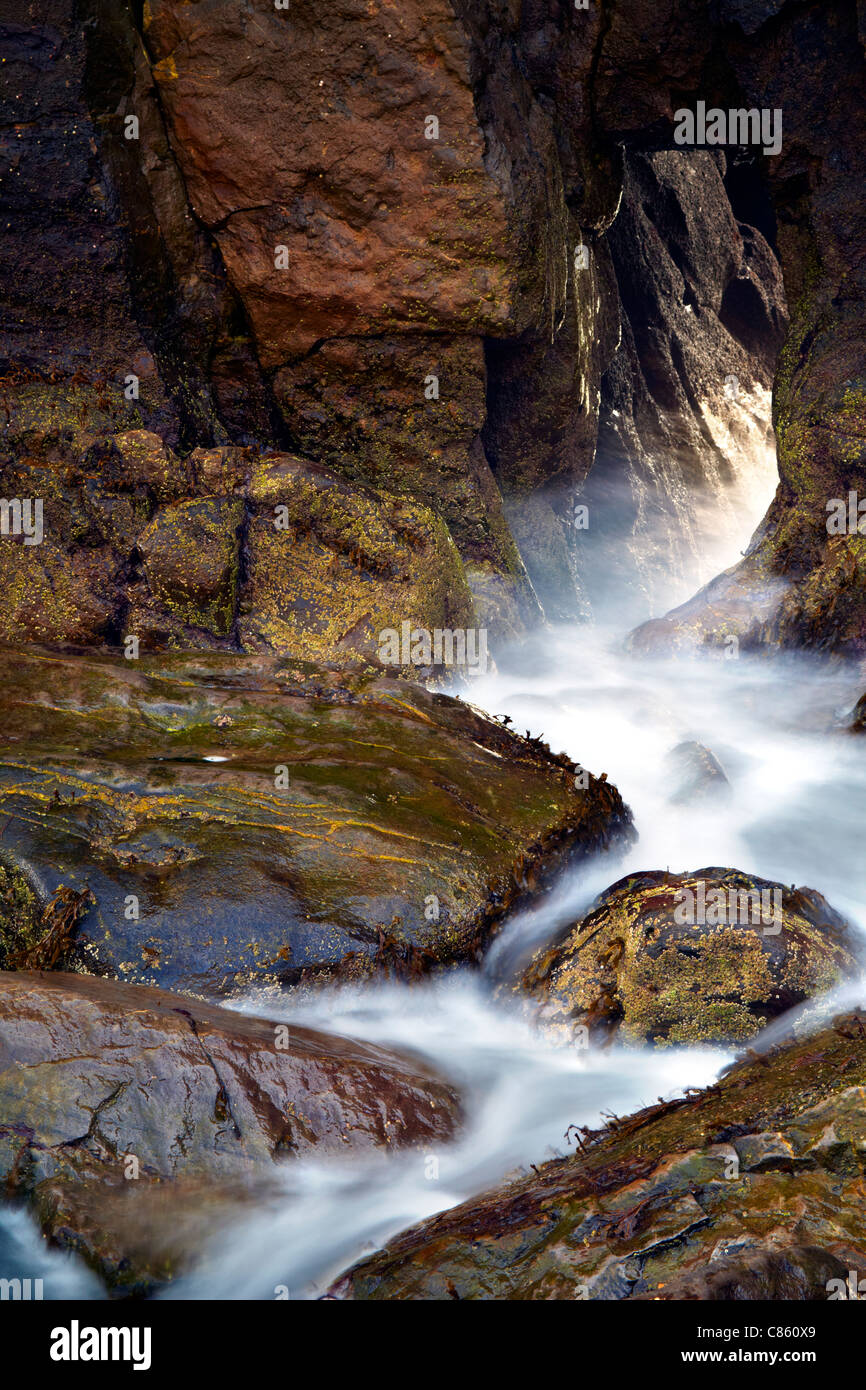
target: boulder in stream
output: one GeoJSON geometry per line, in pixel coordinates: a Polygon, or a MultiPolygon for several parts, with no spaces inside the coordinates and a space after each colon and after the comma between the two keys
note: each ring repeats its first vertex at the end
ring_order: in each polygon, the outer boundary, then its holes
{"type": "MultiPolygon", "coordinates": [[[[251,983],[292,984],[315,973],[357,978],[388,967],[410,974],[475,956],[509,907],[544,889],[561,868],[599,850],[629,843],[633,835],[629,811],[605,777],[578,776],[570,760],[514,733],[455,698],[368,670],[349,674],[289,659],[210,653],[119,659],[93,654],[0,650],[0,722],[8,734],[0,762],[0,862],[47,901],[58,889],[95,898],[58,960],[25,956],[23,964],[73,969],[210,996],[236,991],[251,983]]],[[[0,894],[0,952],[10,930],[0,894]]],[[[20,908],[12,954],[21,953],[20,908]]]]}
{"type": "Polygon", "coordinates": [[[685,741],[676,745],[667,756],[666,764],[676,784],[669,800],[674,804],[706,803],[720,797],[727,798],[731,789],[727,775],[721,763],[709,748],[697,741],[685,741]]]}
{"type": "Polygon", "coordinates": [[[791,888],[730,869],[706,868],[690,873],[645,872],[628,875],[603,893],[564,937],[538,952],[519,983],[541,1006],[541,1017],[555,1030],[568,1034],[581,1027],[593,1035],[633,1043],[723,1043],[751,1038],[771,1019],[857,973],[854,945],[848,926],[819,893],[809,888],[791,888]]]}
{"type": "Polygon", "coordinates": [[[300,1156],[337,1155],[445,1141],[453,1136],[461,1117],[455,1090],[419,1060],[367,1043],[237,1013],[159,990],[62,972],[0,972],[0,1174],[8,1195],[26,1198],[53,1239],[80,1252],[109,1282],[137,1292],[169,1277],[208,1228],[201,1211],[230,1209],[277,1174],[277,1166],[300,1156]]]}

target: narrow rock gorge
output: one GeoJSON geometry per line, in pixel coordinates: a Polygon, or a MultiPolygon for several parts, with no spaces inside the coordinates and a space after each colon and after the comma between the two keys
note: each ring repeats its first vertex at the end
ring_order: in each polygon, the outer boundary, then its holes
{"type": "Polygon", "coordinates": [[[866,1290],[863,1044],[866,536],[866,9],[860,0],[334,0],[0,0],[3,296],[0,312],[0,1133],[0,1296],[128,1302],[436,1300],[819,1304],[866,1290]]]}

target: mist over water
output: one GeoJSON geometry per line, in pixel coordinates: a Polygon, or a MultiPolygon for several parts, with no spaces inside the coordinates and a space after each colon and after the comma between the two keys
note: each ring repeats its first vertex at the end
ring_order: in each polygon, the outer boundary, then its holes
{"type": "Polygon", "coordinates": [[[609,413],[604,444],[575,501],[586,504],[589,514],[586,530],[574,529],[575,567],[582,594],[595,621],[623,633],[648,618],[661,615],[684,602],[719,573],[736,563],[745,551],[779,484],[769,391],[755,383],[721,405],[704,400],[699,407],[703,427],[718,451],[704,450],[700,480],[691,475],[688,461],[675,453],[647,452],[638,468],[622,438],[618,411],[609,413]]]}

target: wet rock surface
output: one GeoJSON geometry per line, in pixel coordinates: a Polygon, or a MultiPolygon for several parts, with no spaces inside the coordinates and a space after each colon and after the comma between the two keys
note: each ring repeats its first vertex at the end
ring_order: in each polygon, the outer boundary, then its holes
{"type": "Polygon", "coordinates": [[[712,751],[704,745],[695,741],[684,741],[673,748],[665,761],[675,784],[670,798],[673,804],[702,804],[724,801],[731,788],[725,769],[712,751]]]}
{"type": "MultiPolygon", "coordinates": [[[[665,117],[680,100],[684,87],[707,99],[711,97],[697,70],[714,46],[740,84],[748,106],[784,112],[782,153],[766,162],[791,321],[775,374],[773,418],[777,438],[780,485],[775,499],[741,563],[667,618],[638,629],[634,641],[642,650],[712,647],[731,634],[749,648],[805,647],[848,656],[862,655],[864,636],[863,537],[848,528],[836,535],[828,530],[828,503],[862,484],[866,430],[863,407],[863,322],[866,309],[861,253],[864,229],[860,198],[866,115],[861,99],[864,65],[863,36],[853,5],[780,6],[777,17],[758,5],[732,7],[727,16],[734,26],[722,37],[708,28],[699,35],[695,10],[667,50],[668,59],[644,85],[611,84],[599,100],[614,111],[622,129],[665,117]],[[827,96],[844,88],[859,94],[853,105],[827,96]],[[682,80],[685,49],[690,77],[682,80]]],[[[618,7],[607,43],[627,63],[635,54],[628,6],[618,7]]],[[[675,6],[655,15],[658,37],[686,13],[686,6],[675,6]]],[[[721,106],[738,105],[719,90],[711,98],[721,106]]]]}
{"type": "Polygon", "coordinates": [[[79,1250],[111,1282],[136,1286],[173,1271],[171,1252],[185,1246],[184,1230],[168,1230],[182,1213],[191,1230],[209,1208],[222,1214],[244,1200],[244,1184],[266,1181],[276,1165],[312,1153],[340,1154],[441,1141],[453,1136],[461,1112],[454,1089],[417,1060],[371,1045],[235,1013],[163,991],[63,973],[0,973],[0,1170],[8,1197],[26,1198],[56,1242],[79,1250]]]}
{"type": "Polygon", "coordinates": [[[866,1027],[857,1013],[813,1035],[738,1061],[708,1089],[610,1121],[606,1130],[581,1133],[579,1154],[544,1164],[533,1173],[418,1226],[351,1270],[331,1291],[334,1296],[353,1299],[476,1300],[771,1299],[820,1300],[845,1298],[849,1271],[866,1271],[866,1228],[862,1195],[866,1156],[866,1027]]]}
{"type": "Polygon", "coordinates": [[[327,468],[289,454],[228,447],[196,450],[183,460],[154,432],[135,428],[88,443],[40,434],[31,439],[30,474],[9,463],[0,473],[7,495],[29,487],[42,496],[44,540],[35,546],[4,538],[0,553],[0,577],[8,597],[0,621],[0,638],[9,641],[100,643],[135,637],[146,652],[169,649],[289,650],[307,658],[352,662],[357,657],[375,659],[383,630],[408,622],[411,628],[465,630],[474,626],[474,609],[467,576],[447,527],[431,509],[406,497],[351,484],[327,468]]]}
{"type": "Polygon", "coordinates": [[[540,1003],[539,1019],[566,1037],[579,1027],[592,1036],[636,1043],[725,1043],[754,1037],[770,1019],[858,973],[854,933],[817,891],[789,888],[732,870],[708,868],[690,874],[634,873],[608,889],[563,939],[537,953],[518,986],[540,1003]]]}
{"type": "Polygon", "coordinates": [[[306,971],[364,975],[383,967],[417,974],[437,964],[473,958],[510,905],[546,887],[562,867],[591,853],[629,843],[633,833],[627,807],[603,777],[578,790],[575,766],[447,696],[369,671],[351,676],[306,664],[216,653],[125,661],[107,657],[7,651],[0,654],[6,746],[0,768],[4,863],[18,868],[46,901],[58,888],[94,894],[95,904],[78,923],[63,958],[68,967],[205,994],[233,991],[252,981],[296,982],[306,971]]]}

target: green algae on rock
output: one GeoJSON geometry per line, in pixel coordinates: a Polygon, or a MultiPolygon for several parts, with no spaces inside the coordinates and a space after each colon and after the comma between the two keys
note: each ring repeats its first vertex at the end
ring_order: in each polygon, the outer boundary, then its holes
{"type": "Polygon", "coordinates": [[[267,1183],[280,1163],[308,1154],[340,1154],[442,1142],[452,1137],[460,1121],[460,1101],[451,1086],[419,1060],[366,1043],[240,1014],[161,991],[71,973],[0,973],[0,1169],[7,1196],[26,1199],[55,1242],[77,1250],[114,1285],[139,1293],[174,1273],[180,1260],[206,1241],[208,1211],[243,1200],[252,1183],[267,1183]]]}
{"type": "MultiPolygon", "coordinates": [[[[381,630],[407,622],[429,630],[472,628],[479,621],[467,574],[445,521],[433,509],[409,496],[348,481],[328,468],[290,454],[229,447],[199,448],[182,460],[158,435],[137,429],[81,439],[39,435],[28,443],[26,465],[0,459],[0,482],[8,495],[34,495],[44,500],[43,543],[33,547],[6,540],[0,549],[0,581],[7,597],[0,616],[0,641],[101,645],[132,635],[148,651],[210,649],[290,652],[310,660],[375,659],[381,630]]],[[[496,618],[499,631],[514,631],[514,613],[496,618]]]]}
{"type": "Polygon", "coordinates": [[[566,936],[538,953],[524,974],[519,986],[540,1003],[543,1020],[565,1034],[578,1027],[633,1043],[721,1043],[750,1039],[770,1020],[794,1005],[828,990],[857,971],[853,944],[844,921],[815,890],[790,888],[732,870],[708,868],[682,875],[660,872],[632,874],[607,889],[566,936]]]}
{"type": "Polygon", "coordinates": [[[202,498],[178,503],[161,509],[139,538],[138,548],[143,557],[145,570],[153,595],[184,621],[210,629],[217,635],[227,635],[233,622],[239,563],[239,533],[244,517],[242,500],[202,498]]]}
{"type": "Polygon", "coordinates": [[[357,976],[394,964],[411,971],[474,957],[510,905],[547,886],[561,867],[595,852],[628,844],[633,834],[629,811],[603,776],[577,789],[574,765],[535,742],[521,739],[457,699],[359,668],[352,674],[266,656],[203,653],[121,660],[104,655],[2,650],[0,654],[0,718],[8,735],[0,766],[0,805],[6,850],[53,881],[95,894],[96,903],[76,933],[73,968],[200,993],[226,993],[256,981],[291,983],[316,970],[357,976]]]}
{"type": "Polygon", "coordinates": [[[838,1018],[831,1027],[767,1053],[741,1060],[703,1091],[608,1122],[607,1129],[582,1134],[579,1154],[545,1163],[528,1175],[469,1201],[406,1232],[344,1276],[331,1291],[335,1297],[370,1300],[420,1300],[827,1299],[852,1268],[866,1273],[866,1029],[860,1013],[838,1018]]]}
{"type": "Polygon", "coordinates": [[[445,524],[427,507],[408,498],[349,483],[327,469],[290,455],[276,454],[255,461],[247,491],[251,513],[245,546],[246,576],[240,597],[239,638],[245,650],[288,651],[307,660],[375,658],[381,632],[404,621],[431,629],[467,629],[474,624],[473,602],[461,561],[445,524]]]}
{"type": "Polygon", "coordinates": [[[8,865],[0,859],[0,971],[12,968],[9,962],[34,947],[40,939],[42,928],[42,904],[32,882],[13,862],[8,865]]]}

